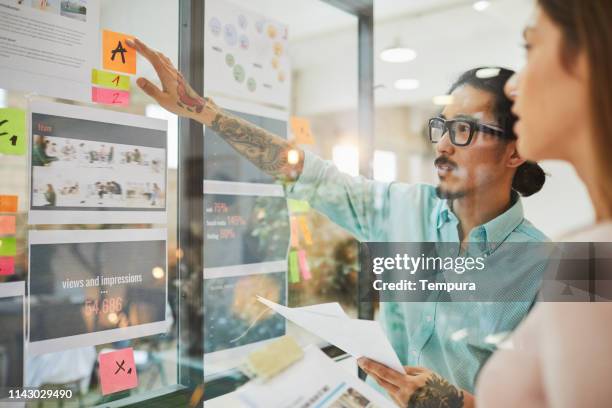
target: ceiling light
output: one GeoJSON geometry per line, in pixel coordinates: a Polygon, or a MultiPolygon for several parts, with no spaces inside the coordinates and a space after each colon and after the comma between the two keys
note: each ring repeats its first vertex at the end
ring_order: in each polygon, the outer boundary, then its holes
{"type": "Polygon", "coordinates": [[[496,77],[498,76],[501,70],[500,68],[483,68],[478,70],[477,70],[475,75],[478,78],[484,79],[496,77]]]}
{"type": "Polygon", "coordinates": [[[417,55],[416,51],[410,48],[399,46],[394,46],[384,50],[380,53],[380,57],[382,61],[393,63],[400,63],[407,62],[411,61],[415,59],[417,55]]]}
{"type": "Polygon", "coordinates": [[[452,95],[441,95],[433,97],[433,103],[438,106],[444,106],[451,105],[454,101],[454,99],[452,95]]]}
{"type": "Polygon", "coordinates": [[[481,1],[477,1],[473,3],[473,7],[476,11],[481,12],[487,9],[490,5],[490,1],[482,0],[481,1]]]}
{"type": "Polygon", "coordinates": [[[396,89],[401,90],[414,90],[420,87],[420,83],[418,80],[414,79],[400,79],[396,81],[395,80],[394,86],[396,89]]]}

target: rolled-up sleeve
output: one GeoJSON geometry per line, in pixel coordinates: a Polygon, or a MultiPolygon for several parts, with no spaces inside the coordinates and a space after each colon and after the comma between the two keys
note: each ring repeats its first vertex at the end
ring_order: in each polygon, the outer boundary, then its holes
{"type": "Polygon", "coordinates": [[[344,228],[361,241],[373,241],[378,239],[383,232],[382,225],[389,201],[388,197],[390,184],[368,180],[362,177],[354,177],[341,172],[332,162],[324,160],[309,152],[305,152],[303,170],[297,181],[287,186],[286,193],[288,198],[306,201],[315,209],[327,216],[330,220],[344,228]]]}

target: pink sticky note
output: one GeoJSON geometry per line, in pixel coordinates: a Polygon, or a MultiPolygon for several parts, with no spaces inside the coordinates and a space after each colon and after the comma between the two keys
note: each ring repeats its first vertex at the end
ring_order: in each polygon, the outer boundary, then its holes
{"type": "Polygon", "coordinates": [[[312,277],[306,257],[306,252],[303,250],[299,250],[298,253],[298,259],[301,273],[304,280],[310,280],[312,277]]]}
{"type": "Polygon", "coordinates": [[[0,216],[0,235],[15,235],[16,231],[16,217],[14,216],[2,215],[4,216],[0,216]]]}
{"type": "Polygon", "coordinates": [[[12,275],[15,273],[14,268],[14,257],[0,257],[0,276],[5,276],[12,275]]]}
{"type": "Polygon", "coordinates": [[[98,103],[117,106],[128,106],[130,102],[130,93],[127,91],[94,87],[92,87],[92,101],[98,103]]]}
{"type": "Polygon", "coordinates": [[[298,227],[298,223],[296,217],[294,216],[290,216],[290,233],[291,235],[290,240],[290,244],[292,248],[297,248],[299,245],[298,227]]]}
{"type": "Polygon", "coordinates": [[[134,361],[133,349],[131,347],[101,354],[98,356],[99,364],[99,370],[102,395],[105,395],[134,388],[138,386],[138,378],[136,368],[134,361]]]}

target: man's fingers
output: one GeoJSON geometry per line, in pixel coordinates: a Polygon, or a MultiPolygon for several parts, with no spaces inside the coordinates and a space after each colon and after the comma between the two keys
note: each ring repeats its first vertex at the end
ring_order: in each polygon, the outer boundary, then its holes
{"type": "Polygon", "coordinates": [[[399,373],[392,369],[391,369],[384,365],[376,362],[372,360],[365,358],[360,358],[358,362],[360,366],[363,370],[387,381],[397,386],[401,385],[404,379],[402,374],[399,373]]]}
{"type": "Polygon", "coordinates": [[[128,45],[134,48],[139,53],[145,57],[151,64],[155,70],[159,77],[162,82],[166,79],[167,73],[164,61],[160,57],[158,53],[150,48],[145,44],[141,41],[136,38],[132,40],[127,40],[128,45]]]}
{"type": "Polygon", "coordinates": [[[159,103],[164,96],[164,93],[153,83],[146,79],[141,77],[137,79],[137,84],[146,94],[150,96],[154,99],[159,103]]]}
{"type": "Polygon", "coordinates": [[[415,376],[423,373],[426,371],[425,369],[421,367],[411,366],[404,366],[404,367],[406,374],[415,376]]]}

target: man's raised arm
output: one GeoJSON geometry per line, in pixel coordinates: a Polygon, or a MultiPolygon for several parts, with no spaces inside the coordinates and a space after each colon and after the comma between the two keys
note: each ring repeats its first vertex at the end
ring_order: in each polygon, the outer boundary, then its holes
{"type": "Polygon", "coordinates": [[[134,48],[151,63],[159,77],[163,89],[161,89],[145,78],[139,78],[136,83],[146,93],[158,102],[158,104],[172,113],[198,121],[205,125],[210,127],[233,148],[263,171],[276,178],[286,181],[294,181],[302,171],[304,152],[279,136],[265,130],[247,121],[229,114],[221,109],[208,98],[203,98],[194,91],[168,58],[161,53],[153,50],[137,39],[128,41],[128,45],[134,48]]]}

